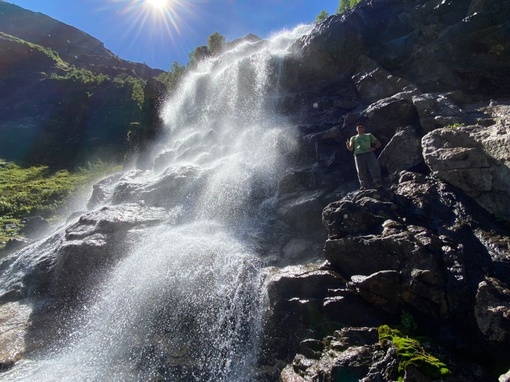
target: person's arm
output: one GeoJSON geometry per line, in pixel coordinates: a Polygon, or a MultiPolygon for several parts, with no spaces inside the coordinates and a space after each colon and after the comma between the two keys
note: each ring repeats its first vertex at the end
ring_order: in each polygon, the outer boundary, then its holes
{"type": "Polygon", "coordinates": [[[380,141],[373,135],[371,133],[370,139],[371,137],[371,151],[373,152],[377,150],[381,145],[380,141]]]}
{"type": "Polygon", "coordinates": [[[348,139],[346,142],[346,146],[349,151],[353,151],[354,148],[352,144],[351,139],[348,139]]]}

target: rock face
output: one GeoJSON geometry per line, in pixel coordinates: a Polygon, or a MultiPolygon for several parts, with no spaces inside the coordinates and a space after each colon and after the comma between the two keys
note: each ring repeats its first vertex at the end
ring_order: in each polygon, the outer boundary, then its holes
{"type": "MultiPolygon", "coordinates": [[[[495,0],[451,1],[429,0],[367,0],[345,15],[332,16],[315,27],[311,34],[294,43],[293,54],[285,58],[279,111],[293,122],[299,145],[286,159],[288,164],[270,204],[276,218],[269,222],[259,246],[269,266],[265,269],[268,304],[258,369],[260,381],[396,380],[427,381],[435,379],[420,369],[406,366],[400,376],[402,362],[393,343],[378,340],[374,333],[382,325],[412,328],[415,334],[428,337],[427,350],[449,366],[451,381],[491,381],[509,370],[510,323],[509,319],[510,241],[508,200],[509,180],[508,132],[510,88],[509,3],[495,0]],[[344,146],[360,119],[383,144],[379,160],[386,175],[384,189],[357,191],[353,158],[344,146]]],[[[66,230],[35,245],[37,255],[30,259],[32,272],[20,280],[14,277],[0,287],[0,302],[6,303],[46,299],[47,305],[30,315],[30,330],[21,319],[15,327],[28,331],[25,344],[16,348],[15,354],[51,343],[56,330],[52,323],[62,307],[68,315],[95,276],[115,264],[147,228],[166,219],[178,198],[191,193],[190,182],[201,181],[201,172],[192,165],[178,169],[168,169],[150,183],[137,183],[135,172],[114,175],[96,185],[86,213],[68,223],[66,230]],[[107,199],[112,205],[99,207],[107,199]]],[[[19,275],[26,261],[25,250],[1,260],[0,272],[19,275]]],[[[158,83],[151,84],[154,94],[158,94],[158,83]]],[[[3,361],[7,365],[19,356],[3,361]]]]}
{"type": "MultiPolygon", "coordinates": [[[[287,59],[286,96],[281,109],[294,117],[302,133],[302,156],[315,159],[288,170],[306,180],[307,171],[323,186],[319,199],[324,203],[323,222],[329,234],[324,246],[325,264],[305,269],[284,268],[270,279],[269,290],[280,291],[280,284],[295,285],[291,292],[270,294],[275,327],[270,327],[268,337],[279,333],[276,342],[267,341],[266,346],[283,356],[282,338],[287,337],[288,348],[296,349],[297,356],[283,370],[279,378],[284,381],[334,380],[341,369],[345,378],[368,381],[397,379],[390,376],[393,369],[384,367],[376,375],[371,367],[385,358],[398,364],[398,357],[384,356],[385,350],[368,343],[361,348],[351,347],[332,356],[331,334],[340,327],[374,327],[384,323],[400,326],[404,312],[411,314],[423,332],[441,343],[455,377],[464,380],[493,380],[507,371],[510,360],[505,356],[497,360],[486,357],[479,349],[492,349],[490,354],[503,354],[507,343],[508,317],[507,299],[509,274],[508,190],[508,90],[508,49],[509,25],[505,19],[510,13],[510,5],[488,1],[413,1],[365,1],[348,14],[331,17],[316,26],[313,32],[295,44],[295,56],[287,59]],[[387,189],[347,193],[356,187],[352,161],[342,142],[355,134],[354,124],[362,119],[370,131],[384,143],[378,159],[387,177],[387,189]],[[481,367],[452,355],[464,352],[477,359],[481,367]],[[316,291],[315,285],[325,285],[325,291],[311,295],[304,292],[307,286],[316,291]],[[351,355],[359,367],[355,373],[343,360],[351,355]],[[320,341],[312,351],[302,341],[320,341]],[[364,360],[359,355],[366,351],[372,355],[364,360]],[[324,272],[322,284],[316,272],[324,272]],[[474,57],[468,62],[461,57],[474,57]]],[[[410,369],[404,380],[432,380],[410,369]]]]}
{"type": "MultiPolygon", "coordinates": [[[[508,343],[508,303],[509,289],[505,281],[510,279],[510,238],[507,231],[497,226],[489,214],[469,198],[457,194],[455,189],[434,178],[409,172],[401,172],[400,177],[390,189],[381,191],[371,190],[355,192],[327,206],[323,212],[323,220],[329,237],[324,246],[324,254],[327,261],[321,268],[302,270],[290,268],[276,273],[270,281],[270,291],[279,291],[272,297],[274,314],[279,317],[285,312],[288,321],[273,329],[281,334],[300,327],[312,338],[319,339],[332,332],[330,328],[375,326],[384,323],[401,326],[403,312],[411,314],[422,333],[438,341],[450,352],[466,351],[475,354],[481,365],[490,361],[480,349],[490,348],[502,355],[508,343]],[[286,328],[290,317],[298,323],[286,328]]],[[[346,368],[355,380],[388,380],[380,376],[376,378],[372,366],[386,359],[389,348],[383,349],[377,341],[368,342],[359,348],[353,345],[342,347],[344,351],[332,356],[331,339],[321,341],[330,344],[313,355],[301,349],[298,339],[294,338],[293,346],[299,354],[284,370],[281,377],[282,381],[313,380],[319,375],[334,377],[339,372],[336,367],[346,368]],[[355,372],[345,364],[345,357],[354,357],[360,368],[355,372]]],[[[448,358],[449,364],[457,378],[475,381],[481,378],[472,365],[467,369],[462,359],[448,358]]],[[[490,380],[495,377],[487,369],[482,377],[490,380]]],[[[392,357],[392,362],[398,363],[398,357],[392,357]]],[[[392,373],[385,367],[382,373],[392,373]]]]}
{"type": "Polygon", "coordinates": [[[384,76],[385,82],[377,81],[379,90],[372,87],[366,100],[384,98],[391,91],[396,94],[396,84],[400,82],[399,90],[413,84],[425,92],[440,92],[454,88],[472,94],[492,92],[495,97],[504,96],[507,92],[504,85],[509,79],[505,66],[509,58],[507,37],[510,30],[506,20],[509,5],[496,1],[454,1],[450,2],[430,1],[419,1],[411,4],[405,1],[381,0],[367,1],[347,14],[334,16],[317,25],[316,30],[296,44],[302,49],[302,59],[316,62],[297,69],[310,80],[325,81],[356,73],[355,79],[360,88],[360,78],[369,85],[380,72],[388,72],[392,76],[384,76]],[[377,64],[367,67],[367,59],[357,60],[351,58],[367,56],[377,64]],[[471,58],[468,62],[464,61],[465,56],[471,58]]]}
{"type": "MultiPolygon", "coordinates": [[[[383,144],[380,154],[381,168],[389,174],[403,170],[442,172],[441,179],[448,175],[446,169],[434,168],[432,153],[453,156],[453,151],[458,152],[457,164],[468,149],[487,159],[468,171],[459,171],[455,166],[448,169],[449,182],[465,191],[469,184],[479,182],[471,192],[482,206],[504,219],[506,207],[501,204],[507,188],[505,171],[508,167],[504,146],[507,142],[508,114],[506,110],[508,93],[506,86],[510,80],[505,66],[510,62],[508,45],[509,27],[505,17],[510,12],[508,4],[490,1],[457,1],[446,3],[439,1],[423,1],[415,2],[378,0],[365,2],[346,14],[333,16],[316,25],[312,32],[294,44],[294,54],[286,59],[283,84],[286,90],[281,106],[283,112],[293,117],[303,135],[301,156],[315,159],[306,171],[301,163],[299,173],[312,172],[325,188],[336,189],[336,179],[352,180],[355,176],[349,164],[352,159],[342,143],[355,133],[354,123],[362,119],[368,128],[383,144]],[[453,134],[460,138],[460,126],[470,126],[470,143],[464,142],[466,150],[446,150],[447,138],[453,134]],[[449,126],[450,134],[432,131],[449,126]],[[432,132],[431,136],[422,142],[422,136],[432,132]],[[434,146],[422,151],[423,144],[434,146]],[[460,57],[472,57],[469,62],[460,57]]],[[[331,200],[326,197],[322,201],[326,204],[331,200]]]]}
{"type": "MultiPolygon", "coordinates": [[[[473,126],[464,127],[457,129],[447,128],[435,130],[423,137],[422,143],[425,162],[435,175],[458,188],[474,199],[488,211],[498,218],[510,221],[510,207],[508,203],[510,184],[510,135],[507,122],[499,120],[496,124],[489,127],[473,126]]],[[[509,115],[507,105],[497,107],[501,115],[509,115]]],[[[494,108],[489,106],[486,110],[494,108]]]]}
{"type": "Polygon", "coordinates": [[[68,315],[81,308],[85,298],[101,277],[125,256],[128,250],[136,244],[145,230],[167,219],[167,211],[162,208],[131,203],[123,203],[100,208],[82,215],[69,223],[65,231],[52,234],[44,240],[13,254],[5,256],[0,260],[0,273],[11,276],[3,278],[4,282],[0,289],[0,300],[3,304],[0,308],[0,342],[5,345],[0,353],[0,367],[10,367],[23,357],[24,353],[40,349],[69,334],[66,324],[68,315]],[[44,302],[32,310],[34,300],[44,302]]]}

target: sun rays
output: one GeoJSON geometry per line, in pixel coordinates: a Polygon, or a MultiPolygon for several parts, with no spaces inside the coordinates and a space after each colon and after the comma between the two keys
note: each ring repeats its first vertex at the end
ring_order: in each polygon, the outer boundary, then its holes
{"type": "Polygon", "coordinates": [[[182,29],[185,23],[185,17],[190,11],[189,3],[184,0],[131,0],[122,2],[126,3],[122,12],[129,20],[129,32],[134,32],[139,33],[143,30],[150,30],[152,35],[164,34],[168,37],[174,37],[182,34],[182,29]]]}
{"type": "Polygon", "coordinates": [[[180,26],[181,24],[180,13],[184,7],[184,3],[180,0],[142,0],[139,12],[139,16],[133,15],[140,22],[142,27],[146,27],[149,25],[154,28],[161,28],[162,26],[165,31],[171,34],[176,32],[180,35],[180,26]]]}
{"type": "MultiPolygon", "coordinates": [[[[143,51],[146,57],[153,57],[170,52],[171,47],[175,47],[179,46],[183,33],[186,33],[188,27],[187,22],[187,18],[193,15],[191,2],[184,0],[110,0],[112,4],[119,8],[118,18],[123,19],[123,29],[119,31],[120,33],[119,37],[126,41],[126,48],[134,50],[143,51]]],[[[172,59],[170,55],[168,60],[170,65],[172,59]]]]}
{"type": "Polygon", "coordinates": [[[152,7],[156,10],[164,10],[168,5],[169,7],[169,1],[167,0],[145,0],[145,2],[148,6],[152,7]]]}
{"type": "Polygon", "coordinates": [[[159,60],[168,60],[168,68],[173,61],[181,61],[181,57],[189,54],[195,46],[189,46],[188,37],[194,35],[196,31],[192,27],[196,22],[204,17],[203,6],[211,3],[211,0],[90,0],[102,3],[96,10],[106,16],[113,19],[105,21],[118,41],[122,41],[122,49],[129,52],[136,62],[148,59],[153,62],[157,56],[159,60]]]}

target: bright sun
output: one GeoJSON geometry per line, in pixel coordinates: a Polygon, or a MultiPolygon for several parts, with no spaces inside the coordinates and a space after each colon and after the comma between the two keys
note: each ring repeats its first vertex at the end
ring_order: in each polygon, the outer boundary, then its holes
{"type": "Polygon", "coordinates": [[[149,5],[153,7],[153,8],[160,9],[160,10],[165,8],[168,4],[168,0],[146,0],[145,2],[149,5]]]}

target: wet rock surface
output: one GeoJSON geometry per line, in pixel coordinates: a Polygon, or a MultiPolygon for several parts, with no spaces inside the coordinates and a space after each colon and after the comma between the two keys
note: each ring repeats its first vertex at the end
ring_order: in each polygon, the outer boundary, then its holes
{"type": "Polygon", "coordinates": [[[26,350],[25,335],[30,326],[29,319],[31,311],[30,307],[17,302],[12,302],[0,306],[0,370],[9,368],[16,362],[22,358],[26,350]]]}
{"type": "MultiPolygon", "coordinates": [[[[510,247],[500,241],[502,237],[508,238],[509,232],[497,224],[491,216],[469,197],[459,194],[456,189],[434,177],[403,171],[393,185],[383,190],[356,191],[329,205],[323,210],[323,221],[329,235],[324,247],[324,254],[327,262],[316,269],[327,269],[328,275],[322,283],[316,279],[305,284],[303,273],[295,270],[293,277],[285,271],[286,284],[296,283],[289,293],[280,293],[273,308],[277,313],[283,298],[286,302],[285,314],[296,316],[295,320],[308,331],[310,338],[326,340],[324,333],[333,328],[352,326],[358,327],[386,324],[400,327],[403,314],[411,314],[422,333],[439,342],[443,348],[440,353],[449,360],[456,378],[475,381],[482,377],[491,380],[497,372],[496,364],[508,364],[503,348],[508,346],[508,286],[505,281],[510,279],[510,247]],[[465,364],[472,362],[451,355],[460,353],[469,354],[479,361],[478,371],[472,376],[465,374],[465,364]],[[309,285],[311,291],[317,282],[327,288],[328,293],[309,295],[302,292],[309,285]],[[331,314],[330,307],[336,301],[348,300],[349,304],[331,314]],[[485,357],[485,352],[479,349],[493,349],[500,357],[485,357]],[[495,246],[506,254],[501,257],[492,255],[495,246]],[[358,313],[356,323],[350,319],[354,310],[358,313]]],[[[334,378],[338,372],[334,369],[340,365],[356,380],[389,380],[379,374],[375,378],[370,365],[379,364],[390,350],[376,341],[358,348],[350,346],[332,357],[330,347],[314,356],[301,351],[295,337],[292,342],[299,355],[282,372],[281,379],[285,381],[315,380],[319,375],[334,378]],[[351,356],[359,366],[355,371],[344,360],[351,356]]],[[[282,277],[272,278],[271,290],[279,290],[282,277]]],[[[398,363],[398,357],[392,357],[392,363],[398,363]]],[[[423,380],[434,380],[425,376],[423,380]]]]}

